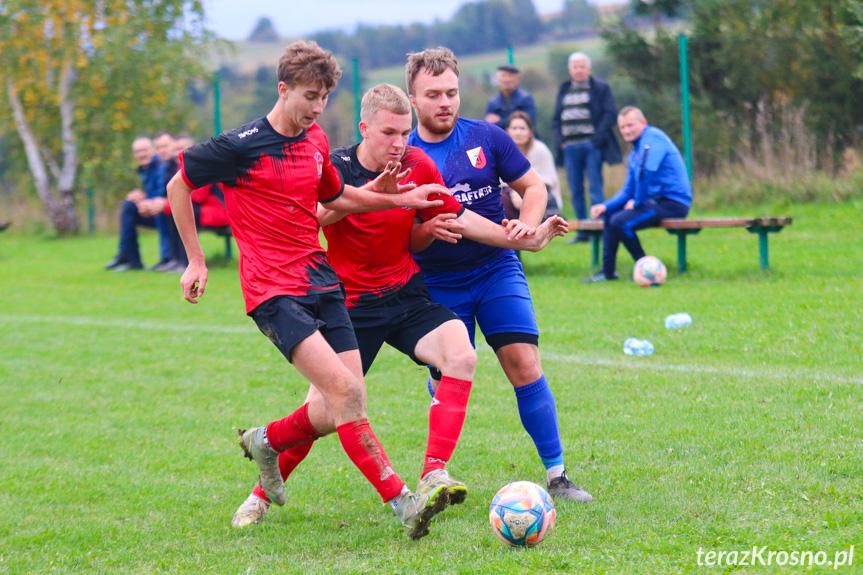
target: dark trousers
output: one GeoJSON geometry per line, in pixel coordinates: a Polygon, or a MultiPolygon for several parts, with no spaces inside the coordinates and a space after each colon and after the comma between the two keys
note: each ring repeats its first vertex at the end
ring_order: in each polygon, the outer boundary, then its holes
{"type": "Polygon", "coordinates": [[[620,242],[624,245],[635,261],[646,255],[634,231],[651,227],[656,227],[662,219],[675,218],[685,218],[690,208],[683,204],[669,199],[661,197],[649,200],[637,208],[631,209],[624,209],[611,213],[606,212],[604,219],[603,242],[603,271],[607,277],[613,277],[616,267],[616,257],[620,242]]]}
{"type": "Polygon", "coordinates": [[[137,227],[142,226],[157,229],[159,233],[160,251],[160,257],[164,260],[169,259],[169,241],[164,214],[159,214],[153,217],[145,217],[140,214],[135,203],[125,200],[122,206],[120,214],[120,233],[118,253],[125,261],[134,266],[142,265],[138,241],[137,227]]]}
{"type": "MultiPolygon", "coordinates": [[[[172,215],[165,215],[167,227],[170,239],[170,260],[175,261],[184,265],[188,266],[188,259],[186,251],[178,230],[172,215]]],[[[200,227],[200,204],[193,203],[193,209],[195,218],[196,226],[200,227]]]]}

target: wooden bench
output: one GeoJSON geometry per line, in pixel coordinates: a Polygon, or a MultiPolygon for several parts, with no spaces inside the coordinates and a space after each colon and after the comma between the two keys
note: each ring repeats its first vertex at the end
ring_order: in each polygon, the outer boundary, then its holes
{"type": "MultiPolygon", "coordinates": [[[[792,218],[787,216],[781,217],[741,218],[666,219],[661,221],[658,227],[664,229],[670,234],[677,235],[678,245],[678,273],[687,272],[686,240],[687,236],[698,234],[703,228],[719,228],[740,227],[745,228],[751,233],[758,234],[759,240],[760,269],[769,270],[768,234],[781,231],[784,227],[792,224],[792,218]]],[[[604,224],[604,220],[573,220],[568,222],[570,232],[578,231],[590,236],[592,241],[592,264],[595,268],[600,263],[600,245],[604,224]]]]}
{"type": "Polygon", "coordinates": [[[214,233],[225,238],[225,260],[232,260],[232,232],[230,226],[212,227],[202,226],[198,228],[198,232],[204,231],[214,233]]]}

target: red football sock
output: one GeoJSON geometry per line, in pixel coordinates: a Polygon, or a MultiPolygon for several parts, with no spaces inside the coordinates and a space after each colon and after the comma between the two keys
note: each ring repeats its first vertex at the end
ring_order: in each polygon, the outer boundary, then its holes
{"type": "MultiPolygon", "coordinates": [[[[283,481],[286,481],[289,476],[294,470],[306,457],[314,444],[314,441],[294,446],[279,454],[278,462],[283,481]]],[[[266,495],[262,487],[258,483],[255,487],[252,494],[266,501],[270,501],[266,495]]]]}
{"type": "Polygon", "coordinates": [[[339,425],[336,430],[342,445],[348,456],[380,494],[384,502],[400,495],[405,484],[394,471],[382,447],[371,429],[367,419],[362,419],[339,425]]]}
{"type": "Polygon", "coordinates": [[[278,452],[282,452],[296,445],[310,442],[320,437],[319,433],[315,430],[310,421],[308,411],[308,403],[304,405],[289,416],[280,420],[272,422],[267,426],[266,433],[267,441],[272,449],[278,452]]]}
{"type": "Polygon", "coordinates": [[[424,466],[421,477],[435,469],[443,469],[453,453],[463,427],[472,382],[453,378],[444,375],[435,393],[429,413],[429,434],[424,466]]]}

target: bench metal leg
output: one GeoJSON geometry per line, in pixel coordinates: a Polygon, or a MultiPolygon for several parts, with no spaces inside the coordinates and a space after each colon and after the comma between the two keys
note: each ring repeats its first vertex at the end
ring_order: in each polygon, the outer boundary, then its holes
{"type": "Polygon", "coordinates": [[[600,255],[601,235],[595,233],[591,235],[592,250],[592,254],[591,263],[592,267],[596,267],[600,265],[600,255]]]}
{"type": "Polygon", "coordinates": [[[231,236],[225,236],[225,259],[230,261],[232,258],[232,245],[231,236]]]}
{"type": "Polygon", "coordinates": [[[759,260],[760,268],[763,272],[769,270],[769,256],[768,233],[773,232],[778,232],[782,230],[783,226],[753,226],[747,229],[751,233],[757,233],[759,238],[759,260]]]}
{"type": "Polygon", "coordinates": [[[686,247],[686,234],[677,234],[678,254],[678,274],[681,274],[687,272],[686,247]]]}
{"type": "Polygon", "coordinates": [[[678,267],[677,274],[682,274],[687,272],[686,236],[698,234],[701,230],[699,229],[668,229],[668,233],[672,234],[677,236],[678,252],[678,267]]]}

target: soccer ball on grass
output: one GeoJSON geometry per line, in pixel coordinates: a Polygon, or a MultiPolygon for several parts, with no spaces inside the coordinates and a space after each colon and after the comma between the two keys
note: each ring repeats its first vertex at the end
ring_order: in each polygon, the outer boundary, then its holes
{"type": "Polygon", "coordinates": [[[493,531],[502,540],[510,546],[534,547],[547,537],[555,524],[556,512],[553,502],[545,489],[538,485],[527,481],[518,481],[509,484],[501,489],[492,500],[489,511],[489,516],[493,531]]]}
{"type": "Polygon", "coordinates": [[[667,275],[667,270],[662,261],[653,256],[644,256],[637,261],[633,269],[633,279],[636,284],[643,287],[660,286],[665,282],[667,275]]]}

